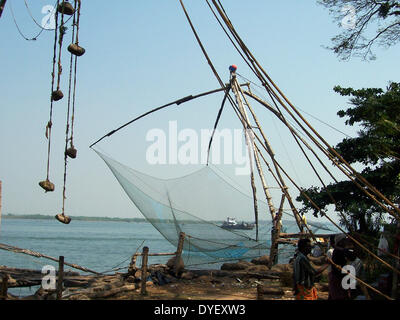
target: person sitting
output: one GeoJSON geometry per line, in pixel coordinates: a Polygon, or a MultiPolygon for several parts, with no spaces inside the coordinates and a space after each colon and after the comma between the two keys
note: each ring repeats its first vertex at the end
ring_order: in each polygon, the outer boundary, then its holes
{"type": "Polygon", "coordinates": [[[296,300],[318,300],[318,294],[316,289],[314,285],[317,276],[321,274],[326,268],[325,266],[317,270],[313,268],[307,256],[311,253],[312,246],[311,245],[311,241],[308,239],[300,239],[298,242],[298,248],[295,260],[293,266],[294,293],[296,297],[296,300]]]}

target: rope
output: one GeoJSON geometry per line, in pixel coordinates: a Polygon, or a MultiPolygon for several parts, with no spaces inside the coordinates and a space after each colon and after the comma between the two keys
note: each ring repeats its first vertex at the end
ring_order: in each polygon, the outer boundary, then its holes
{"type": "Polygon", "coordinates": [[[348,177],[350,178],[354,177],[363,184],[373,193],[393,209],[391,209],[376,199],[376,197],[368,192],[365,187],[358,184],[356,185],[387,212],[398,220],[400,219],[400,210],[392,201],[387,198],[360,174],[335,150],[321,136],[307,121],[287,98],[261,66],[253,55],[247,48],[242,41],[229,20],[226,15],[221,13],[220,9],[214,0],[213,1],[214,5],[219,9],[221,15],[230,30],[237,38],[237,40],[245,53],[254,66],[259,68],[258,77],[269,92],[273,93],[279,102],[291,116],[313,140],[321,150],[327,152],[327,156],[333,161],[335,161],[336,166],[341,169],[343,165],[349,172],[348,177]],[[302,126],[295,116],[267,83],[263,76],[263,75],[267,78],[269,82],[277,91],[282,98],[290,107],[295,113],[306,125],[317,138],[324,144],[327,149],[325,150],[321,144],[302,126]],[[336,161],[335,156],[339,160],[340,164],[336,161]]]}
{"type": "MultiPolygon", "coordinates": [[[[47,31],[51,31],[55,29],[46,28],[43,28],[43,26],[37,22],[35,18],[34,18],[30,9],[26,1],[27,0],[24,0],[26,8],[27,8],[28,13],[33,21],[37,26],[43,30],[47,31]]],[[[56,10],[57,12],[58,5],[56,4],[52,7],[54,8],[52,12],[52,13],[49,18],[46,22],[48,23],[50,21],[51,17],[56,10]]],[[[69,22],[72,17],[72,16],[66,20],[62,26],[69,22]]],[[[57,1],[56,2],[57,4],[57,1]]]]}
{"type": "MultiPolygon", "coordinates": [[[[258,67],[268,79],[283,98],[312,131],[328,148],[326,151],[322,146],[299,122],[279,98],[272,90],[259,71],[257,75],[269,94],[273,93],[279,102],[303,130],[313,141],[334,163],[340,170],[344,173],[364,192],[386,211],[393,216],[398,219],[398,213],[400,210],[389,200],[385,197],[364,178],[359,174],[331,147],[329,145],[307,122],[287,99],[262,68],[241,40],[234,29],[227,16],[222,14],[220,9],[214,0],[213,1],[214,5],[216,6],[225,22],[234,36],[236,36],[239,43],[252,63],[258,67]],[[361,182],[373,192],[392,207],[394,208],[394,211],[391,210],[382,203],[378,201],[375,197],[366,190],[361,185],[357,183],[355,179],[357,179],[361,182]],[[337,162],[334,156],[338,157],[341,163],[337,162]],[[343,169],[342,164],[347,167],[343,169]],[[348,169],[348,173],[344,172],[348,169]],[[356,176],[354,179],[352,175],[356,176]]],[[[394,269],[382,260],[378,259],[379,260],[392,269],[394,269]]],[[[375,255],[372,255],[376,258],[379,258],[375,255]]],[[[309,198],[308,196],[309,201],[313,201],[309,198]]],[[[333,221],[328,217],[332,223],[333,221]]],[[[340,230],[341,228],[336,225],[335,224],[340,230]]],[[[361,247],[365,248],[360,244],[361,247]]]]}
{"type": "Polygon", "coordinates": [[[394,209],[392,210],[379,201],[359,184],[356,185],[386,211],[397,219],[400,219],[399,215],[400,211],[396,206],[373,186],[343,159],[316,131],[304,118],[285,96],[279,88],[275,84],[269,76],[264,70],[252,54],[247,48],[242,41],[225,13],[223,13],[220,6],[213,0],[214,5],[217,9],[225,23],[236,39],[242,49],[257,71],[257,75],[269,94],[273,94],[279,102],[291,116],[311,138],[314,142],[331,160],[335,162],[336,166],[344,172],[343,170],[347,170],[349,171],[347,175],[350,179],[353,174],[357,180],[361,182],[376,195],[394,209]],[[311,130],[316,136],[327,148],[326,150],[300,123],[295,116],[272,89],[265,79],[264,75],[283,99],[311,130]],[[338,163],[334,157],[339,159],[340,163],[338,163]],[[342,168],[342,165],[346,167],[346,169],[342,168]]]}
{"type": "Polygon", "coordinates": [[[217,127],[226,101],[226,99],[231,89],[231,85],[229,84],[226,90],[221,106],[218,112],[216,120],[214,126],[212,134],[210,138],[207,154],[207,166],[209,162],[210,151],[212,143],[213,138],[217,127]]]}
{"type": "MultiPolygon", "coordinates": [[[[48,140],[47,164],[47,180],[49,180],[50,163],[51,143],[51,137],[53,106],[53,98],[51,98],[49,120],[46,127],[46,137],[48,140]]],[[[51,92],[50,96],[52,97],[52,93],[54,92],[55,74],[56,56],[57,49],[58,27],[58,11],[56,11],[55,16],[55,36],[54,40],[53,57],[53,66],[51,76],[52,76],[51,87],[51,92]]],[[[57,7],[59,3],[59,0],[57,2],[57,7]]]]}
{"type": "MultiPolygon", "coordinates": [[[[39,258],[45,258],[59,263],[59,259],[39,253],[39,252],[32,251],[27,249],[23,249],[13,246],[5,244],[0,243],[0,249],[3,250],[10,251],[16,253],[20,253],[25,254],[39,258]]],[[[92,273],[99,275],[100,273],[97,272],[81,266],[75,264],[64,262],[64,264],[79,270],[92,273]]]]}
{"type": "MultiPolygon", "coordinates": [[[[71,127],[71,135],[70,139],[71,147],[73,147],[74,123],[75,117],[75,106],[76,90],[76,86],[77,78],[76,80],[77,70],[77,56],[75,56],[74,77],[73,101],[72,106],[71,127]]],[[[79,42],[79,30],[80,20],[81,4],[81,0],[75,0],[75,10],[76,12],[76,1],[78,1],[77,17],[76,26],[76,38],[75,42],[78,46],[79,42]]],[[[75,20],[74,22],[74,28],[75,26],[75,20]]],[[[74,20],[75,18],[75,13],[74,14],[74,20]]]]}
{"type": "Polygon", "coordinates": [[[27,38],[22,32],[16,20],[12,4],[12,1],[10,1],[10,8],[14,23],[19,33],[25,40],[29,41],[33,41],[37,40],[37,39],[41,34],[43,31],[43,27],[37,35],[31,38],[27,38]]]}
{"type": "MultiPolygon", "coordinates": [[[[67,157],[68,159],[67,153],[69,137],[69,130],[70,114],[71,92],[71,87],[73,68],[73,55],[71,52],[70,57],[70,66],[69,81],[68,98],[67,111],[66,134],[65,142],[64,159],[64,172],[63,189],[62,212],[61,214],[64,216],[65,210],[66,188],[67,170],[67,157]]],[[[73,19],[72,42],[73,42],[75,37],[76,5],[76,0],[74,10],[73,19]]]]}
{"type": "Polygon", "coordinates": [[[61,89],[60,88],[60,80],[62,72],[61,58],[63,39],[65,32],[66,34],[66,28],[62,25],[64,25],[64,6],[61,15],[61,24],[59,28],[60,29],[59,42],[58,40],[59,46],[58,67],[57,86],[57,90],[61,89]]]}
{"type": "MultiPolygon", "coordinates": [[[[304,110],[298,107],[299,110],[310,116],[316,120],[329,127],[339,133],[349,138],[352,138],[349,135],[336,128],[320,119],[304,110]]],[[[237,72],[235,73],[244,80],[259,88],[259,89],[263,89],[265,88],[261,86],[242,75],[237,72]]]]}

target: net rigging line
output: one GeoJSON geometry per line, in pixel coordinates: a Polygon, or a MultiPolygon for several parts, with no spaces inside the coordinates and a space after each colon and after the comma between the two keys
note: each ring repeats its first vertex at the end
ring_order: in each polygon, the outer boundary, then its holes
{"type": "MultiPolygon", "coordinates": [[[[213,64],[206,51],[201,41],[185,7],[182,0],[179,0],[180,3],[183,11],[194,35],[208,63],[214,74],[221,86],[223,86],[223,83],[213,64]]],[[[242,119],[239,115],[240,112],[233,99],[228,94],[228,99],[233,109],[242,123],[245,124],[244,119],[242,119]]],[[[291,202],[290,195],[286,194],[289,202],[291,202]]],[[[257,221],[257,212],[255,207],[255,213],[256,223],[257,221]]],[[[280,175],[278,171],[277,173],[280,178],[280,175]]],[[[297,217],[296,216],[296,220],[299,221],[297,217]]],[[[282,180],[282,184],[284,185],[284,183],[282,180]]],[[[299,228],[301,229],[301,227],[299,224],[299,228]]],[[[254,187],[253,189],[253,194],[254,192],[254,187]]],[[[246,129],[245,126],[244,129],[246,129]]],[[[276,166],[275,169],[277,169],[276,166]]],[[[257,226],[258,228],[258,223],[257,226]]]]}
{"type": "Polygon", "coordinates": [[[35,34],[37,35],[31,38],[28,38],[21,30],[18,23],[17,23],[14,12],[12,4],[12,1],[10,1],[9,5],[10,9],[13,19],[15,25],[18,31],[18,32],[22,38],[23,38],[27,41],[36,41],[37,39],[42,33],[45,29],[43,28],[42,27],[38,34],[35,34]]]}
{"type": "MultiPolygon", "coordinates": [[[[338,167],[345,174],[364,192],[386,211],[393,216],[399,218],[396,214],[400,210],[387,199],[382,194],[360,175],[332,148],[322,138],[307,122],[300,114],[300,117],[312,130],[323,143],[329,148],[327,152],[315,139],[298,121],[294,116],[287,108],[276,94],[273,92],[260,73],[257,74],[257,75],[269,93],[272,92],[278,100],[279,102],[289,113],[314,142],[338,167]],[[365,184],[372,191],[387,203],[394,208],[395,212],[390,209],[381,203],[360,185],[355,180],[351,175],[353,173],[358,180],[365,184]],[[347,167],[343,168],[340,163],[337,162],[333,155],[337,156],[342,163],[347,167]],[[346,174],[346,169],[348,170],[348,174],[346,174]]],[[[231,24],[228,18],[222,14],[220,9],[214,0],[213,2],[219,11],[226,24],[230,29],[233,35],[237,37],[239,43],[250,59],[254,66],[258,66],[281,95],[285,101],[287,101],[292,108],[298,115],[298,112],[272,81],[243,43],[231,24]]]]}
{"type": "MultiPolygon", "coordinates": [[[[290,111],[274,91],[273,91],[271,86],[267,83],[262,74],[264,74],[272,85],[295,112],[306,124],[327,147],[326,155],[331,158],[341,170],[343,169],[333,156],[336,156],[343,165],[345,165],[347,170],[349,170],[349,178],[351,173],[355,174],[356,178],[367,185],[369,188],[392,207],[394,208],[394,212],[383,205],[381,206],[392,215],[397,216],[396,213],[400,212],[400,209],[393,205],[393,203],[381,194],[378,190],[368,183],[368,181],[360,175],[328,144],[309,124],[301,115],[284,95],[271,79],[242,41],[233,27],[220,2],[218,1],[221,7],[213,0],[214,5],[217,9],[222,18],[229,29],[250,61],[257,71],[256,75],[259,78],[269,94],[273,94],[279,102],[292,117],[313,140],[319,148],[324,151],[323,147],[317,141],[299,122],[295,116],[290,111]]],[[[360,185],[360,189],[365,191],[360,185]]]]}
{"type": "MultiPolygon", "coordinates": [[[[297,107],[299,110],[310,116],[316,120],[329,127],[339,133],[349,138],[351,138],[351,136],[338,129],[326,122],[322,120],[308,112],[304,110],[299,107],[297,107]]],[[[265,89],[262,87],[258,84],[242,75],[237,72],[236,73],[237,75],[244,80],[259,88],[260,89],[265,89]]]]}
{"type": "MultiPolygon", "coordinates": [[[[51,260],[59,263],[59,259],[46,255],[41,253],[26,249],[22,249],[17,247],[1,243],[0,244],[0,249],[2,250],[11,251],[11,252],[24,254],[32,256],[39,258],[43,258],[51,260]]],[[[76,269],[78,269],[82,271],[93,273],[99,275],[100,273],[84,267],[74,264],[66,262],[64,262],[64,264],[76,269]]]]}
{"type": "Polygon", "coordinates": [[[155,112],[176,104],[178,106],[189,101],[208,95],[219,92],[228,90],[225,86],[222,88],[213,90],[194,95],[190,95],[171,102],[155,108],[145,113],[144,113],[122,125],[116,129],[113,130],[108,133],[100,138],[89,146],[91,148],[107,137],[108,137],[133,123],[142,118],[155,112]]]}
{"type": "MultiPolygon", "coordinates": [[[[205,220],[186,211],[181,209],[178,209],[175,203],[168,197],[169,205],[170,210],[178,210],[182,213],[190,217],[194,218],[202,223],[215,226],[221,228],[220,226],[215,223],[205,220]]],[[[137,175],[135,175],[135,179],[145,185],[154,192],[162,196],[165,196],[161,192],[145,181],[137,175]]],[[[227,182],[221,177],[213,171],[221,180],[232,188],[239,192],[245,197],[250,199],[251,197],[244,192],[236,188],[227,182]]],[[[257,241],[246,235],[233,230],[224,230],[233,234],[234,234],[252,241],[257,241]]],[[[154,201],[160,203],[160,201],[155,198],[151,195],[141,190],[141,192],[154,201]]],[[[124,168],[129,170],[136,171],[124,165],[115,160],[112,160],[117,163],[124,168]]],[[[184,177],[179,177],[181,178],[169,179],[164,179],[156,178],[159,180],[165,180],[163,181],[172,180],[176,180],[184,177]]],[[[153,178],[152,176],[142,173],[141,174],[148,177],[153,178]]],[[[162,233],[159,227],[156,226],[154,227],[162,233]]],[[[183,176],[186,177],[191,176],[193,173],[183,176]]],[[[99,153],[98,151],[94,150],[96,152],[104,159],[99,153]]],[[[214,243],[226,244],[221,242],[216,242],[214,243]]],[[[203,170],[204,170],[208,167],[205,167],[199,171],[203,170]]],[[[174,217],[174,224],[176,224],[176,220],[174,217]]],[[[211,167],[207,169],[212,170],[211,167]]],[[[106,162],[109,167],[111,166],[106,162]]],[[[178,230],[179,235],[180,230],[178,230]]],[[[208,241],[207,239],[203,241],[208,241]]]]}
{"type": "MultiPolygon", "coordinates": [[[[48,28],[44,28],[41,24],[40,25],[37,21],[33,16],[33,15],[26,0],[24,0],[25,5],[28,12],[28,13],[33,21],[38,27],[47,31],[51,31],[55,29],[48,28]]],[[[53,11],[49,11],[50,15],[48,19],[46,20],[46,24],[49,23],[50,20],[53,16],[58,7],[57,3],[59,2],[57,0],[53,7],[53,11]]],[[[70,16],[61,26],[63,26],[70,21],[73,17],[74,16],[70,16]]]]}
{"type": "MultiPolygon", "coordinates": [[[[62,216],[65,216],[65,207],[66,193],[67,175],[68,141],[71,141],[72,146],[72,134],[69,138],[70,120],[71,99],[72,81],[72,77],[74,77],[73,90],[73,106],[72,121],[74,118],[75,96],[76,84],[77,56],[70,53],[70,65],[69,80],[68,93],[67,112],[66,127],[65,138],[64,161],[63,191],[62,196],[62,213],[61,211],[62,216]],[[73,70],[73,62],[75,58],[75,67],[73,70]]],[[[75,4],[73,18],[72,43],[74,42],[75,38],[75,31],[79,24],[79,16],[78,19],[78,23],[76,20],[76,11],[77,1],[75,0],[75,4]]],[[[80,12],[80,0],[79,2],[78,17],[80,12]]],[[[60,44],[60,52],[61,50],[61,42],[60,44]]],[[[62,38],[60,41],[62,42],[62,38]]]]}
{"type": "MultiPolygon", "coordinates": [[[[52,96],[54,91],[55,79],[55,71],[57,52],[58,27],[58,11],[56,11],[55,16],[55,24],[56,22],[54,33],[53,57],[52,64],[51,82],[50,105],[49,119],[46,127],[46,131],[45,135],[48,140],[47,153],[46,177],[46,181],[49,181],[50,169],[50,165],[51,143],[52,128],[53,122],[52,123],[53,114],[53,106],[54,100],[52,96]]],[[[58,0],[57,4],[58,6],[59,0],[58,0]]]]}
{"type": "MultiPolygon", "coordinates": [[[[24,0],[27,11],[30,17],[37,26],[41,29],[36,36],[31,37],[33,38],[28,38],[22,31],[16,19],[12,4],[12,0],[10,2],[10,9],[14,23],[16,27],[18,32],[23,39],[27,41],[36,41],[43,32],[44,31],[53,31],[54,29],[49,28],[45,28],[40,24],[37,21],[33,16],[33,15],[26,1],[27,0],[24,0]]],[[[57,5],[54,5],[49,17],[46,21],[46,25],[50,21],[57,11],[57,5]]],[[[60,27],[62,27],[67,23],[68,23],[72,16],[65,21],[65,22],[60,25],[60,27]]],[[[56,1],[57,4],[59,0],[56,1]]]]}
{"type": "Polygon", "coordinates": [[[359,184],[360,189],[367,194],[386,211],[400,221],[400,210],[393,202],[388,199],[378,190],[372,185],[361,175],[339,154],[326,142],[323,138],[306,120],[288,99],[265,71],[253,55],[244,44],[234,28],[225,11],[222,6],[220,1],[218,1],[219,5],[213,0],[213,4],[217,9],[221,17],[232,34],[254,67],[257,71],[257,75],[268,92],[274,95],[279,102],[290,115],[313,140],[316,145],[324,151],[324,149],[317,139],[321,141],[326,147],[326,155],[345,173],[346,169],[349,171],[348,176],[351,180],[353,174],[356,179],[363,184],[390,207],[387,207],[368,192],[359,184]],[[289,109],[289,107],[293,110],[296,115],[300,118],[316,137],[316,138],[301,125],[299,120],[295,116],[289,109]],[[278,94],[273,91],[272,86],[276,90],[283,99],[279,98],[278,94]],[[271,85],[268,84],[264,76],[266,77],[271,85]],[[287,107],[282,99],[287,103],[287,107]]]}
{"type": "MultiPolygon", "coordinates": [[[[338,164],[333,157],[331,153],[338,157],[341,162],[346,165],[348,170],[354,173],[359,180],[367,185],[371,191],[372,191],[382,198],[394,208],[398,212],[400,211],[393,203],[388,200],[377,190],[372,186],[361,176],[324,140],[308,123],[300,114],[300,117],[322,141],[328,148],[328,152],[326,152],[329,158],[337,164],[340,169],[343,169],[338,164]]],[[[250,53],[234,30],[232,25],[227,17],[223,17],[226,23],[231,30],[231,32],[237,36],[244,51],[250,56],[252,63],[258,66],[281,95],[295,111],[297,114],[299,113],[283,94],[277,87],[258,63],[254,56],[250,53]]],[[[398,270],[396,270],[371,252],[360,243],[348,234],[323,212],[323,215],[328,218],[330,222],[334,223],[337,228],[347,235],[364,249],[370,252],[373,256],[379,260],[388,267],[400,273],[398,270]]],[[[313,140],[317,145],[317,146],[321,146],[316,140],[300,123],[288,109],[284,104],[280,98],[275,94],[275,96],[279,102],[292,117],[300,126],[313,140]]],[[[265,86],[268,92],[272,91],[263,78],[259,78],[265,86]]],[[[382,204],[379,203],[388,213],[397,217],[394,212],[392,212],[386,207],[382,204]]],[[[377,202],[376,199],[360,186],[359,186],[361,190],[367,193],[371,198],[377,202]]],[[[309,201],[316,207],[318,211],[322,212],[308,196],[309,201]]],[[[214,5],[221,11],[217,4],[213,1],[214,5]]],[[[349,175],[348,175],[351,180],[354,182],[356,181],[349,175]]],[[[295,184],[297,188],[301,191],[301,189],[295,184]]],[[[322,147],[321,150],[325,151],[322,147]]],[[[287,173],[284,174],[288,177],[287,173]]],[[[290,181],[293,183],[293,180],[290,181]]]]}

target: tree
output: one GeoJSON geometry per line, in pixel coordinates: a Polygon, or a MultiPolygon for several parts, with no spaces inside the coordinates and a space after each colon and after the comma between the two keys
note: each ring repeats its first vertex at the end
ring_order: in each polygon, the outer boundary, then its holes
{"type": "Polygon", "coordinates": [[[334,45],[331,49],[343,60],[349,59],[353,55],[361,56],[365,59],[376,59],[372,51],[372,47],[376,45],[384,47],[389,47],[397,44],[400,40],[400,1],[392,0],[318,0],[318,3],[328,8],[331,13],[344,31],[331,39],[334,45]]]}
{"type": "MultiPolygon", "coordinates": [[[[356,90],[349,88],[334,87],[334,91],[344,96],[351,97],[350,102],[353,107],[338,112],[339,117],[348,117],[345,123],[349,125],[359,124],[361,128],[356,138],[346,138],[334,147],[344,159],[352,165],[357,164],[363,167],[361,174],[373,185],[394,203],[400,203],[400,83],[389,83],[386,93],[383,89],[372,88],[356,90]]],[[[321,209],[325,209],[330,205],[334,205],[336,211],[342,213],[340,223],[356,231],[372,234],[377,232],[385,215],[385,211],[363,192],[352,181],[341,181],[327,185],[326,189],[321,187],[313,187],[303,190],[321,209]]],[[[317,218],[318,212],[301,193],[296,199],[305,205],[299,212],[304,213],[311,211],[317,218]]]]}
{"type": "Polygon", "coordinates": [[[2,14],[3,11],[7,0],[0,0],[0,16],[1,18],[2,14]]]}

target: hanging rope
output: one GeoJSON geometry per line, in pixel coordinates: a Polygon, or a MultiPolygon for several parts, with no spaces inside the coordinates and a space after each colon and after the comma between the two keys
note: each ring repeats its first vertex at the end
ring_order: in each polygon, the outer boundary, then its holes
{"type": "MultiPolygon", "coordinates": [[[[56,10],[55,15],[55,25],[53,55],[52,67],[51,80],[51,94],[50,111],[49,120],[46,126],[46,130],[45,135],[48,140],[47,161],[47,176],[45,181],[42,181],[38,184],[46,191],[44,192],[54,191],[54,184],[50,182],[49,178],[50,166],[51,142],[52,123],[53,107],[53,100],[54,102],[53,96],[55,80],[55,70],[57,51],[58,27],[58,10],[56,10]]],[[[59,2],[57,1],[57,7],[59,2]]]]}
{"type": "MultiPolygon", "coordinates": [[[[69,136],[70,126],[70,121],[73,124],[75,108],[76,79],[77,63],[77,55],[75,55],[69,50],[71,52],[69,73],[68,92],[67,119],[65,133],[64,165],[64,179],[63,184],[62,205],[61,214],[56,215],[56,219],[62,223],[67,224],[71,222],[71,218],[65,215],[66,186],[67,186],[67,171],[68,157],[72,158],[76,158],[76,150],[73,146],[73,134],[71,131],[71,136],[69,136]],[[70,118],[71,106],[71,97],[72,95],[72,115],[70,118]],[[72,78],[74,78],[73,87],[73,92],[71,95],[72,88],[72,78]],[[71,141],[71,146],[72,147],[68,148],[68,142],[71,141]]],[[[73,11],[72,38],[72,43],[79,41],[78,40],[78,36],[79,20],[81,4],[80,0],[75,0],[75,3],[73,11]],[[75,36],[75,31],[76,33],[76,39],[75,36]]]]}
{"type": "Polygon", "coordinates": [[[42,28],[37,35],[31,38],[26,37],[21,30],[16,20],[12,4],[12,1],[10,1],[10,9],[13,19],[13,20],[18,32],[21,36],[23,38],[28,41],[33,41],[37,40],[37,39],[42,33],[44,29],[42,28]]]}
{"type": "Polygon", "coordinates": [[[62,52],[63,38],[66,33],[66,29],[67,29],[64,25],[64,11],[62,8],[61,19],[61,24],[59,28],[60,33],[59,36],[58,42],[59,46],[58,57],[58,66],[57,83],[57,87],[55,92],[53,92],[53,98],[56,102],[57,101],[63,98],[63,94],[60,89],[60,84],[62,71],[62,67],[61,60],[62,52]]]}
{"type": "MultiPolygon", "coordinates": [[[[74,74],[73,95],[72,108],[71,125],[70,148],[68,153],[70,157],[75,158],[76,156],[76,150],[74,147],[73,141],[74,131],[75,109],[76,88],[77,78],[77,60],[78,55],[76,53],[74,56],[74,74]]],[[[78,3],[77,14],[77,20],[75,23],[75,13],[74,16],[74,28],[76,25],[76,34],[75,45],[79,48],[83,49],[83,53],[84,52],[83,48],[79,47],[79,30],[80,20],[81,4],[81,0],[77,0],[77,1],[75,1],[75,11],[76,9],[76,2],[79,2],[78,3]]],[[[69,46],[69,50],[71,50],[71,46],[69,46]]],[[[71,57],[73,53],[74,54],[75,53],[71,52],[71,57]]]]}
{"type": "MultiPolygon", "coordinates": [[[[41,24],[40,25],[37,21],[33,16],[33,15],[28,5],[26,0],[24,0],[25,6],[31,18],[36,25],[43,30],[47,31],[51,31],[55,29],[48,28],[44,28],[41,24]]],[[[56,4],[53,7],[53,12],[52,10],[50,16],[46,22],[47,23],[48,23],[55,12],[56,10],[57,12],[58,5],[56,0],[56,4]]],[[[62,26],[69,22],[72,17],[72,16],[66,20],[62,26]]],[[[36,40],[35,38],[34,40],[36,40]]]]}

